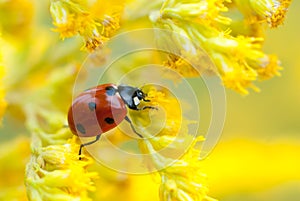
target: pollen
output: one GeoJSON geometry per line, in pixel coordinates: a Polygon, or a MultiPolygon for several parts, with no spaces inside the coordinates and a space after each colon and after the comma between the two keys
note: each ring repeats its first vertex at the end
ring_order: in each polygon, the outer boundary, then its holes
{"type": "Polygon", "coordinates": [[[291,0],[250,0],[250,4],[253,9],[262,19],[266,19],[267,22],[271,28],[275,28],[283,23],[286,15],[286,13],[290,4],[291,0]]]}
{"type": "Polygon", "coordinates": [[[259,89],[251,82],[257,78],[257,73],[253,70],[249,69],[245,69],[235,68],[228,71],[223,74],[222,79],[224,86],[234,90],[240,93],[245,95],[249,93],[247,89],[246,91],[246,88],[251,88],[255,91],[259,91],[259,89]]]}
{"type": "Polygon", "coordinates": [[[178,56],[172,56],[170,55],[168,59],[168,60],[163,63],[164,66],[173,70],[180,74],[181,76],[186,77],[197,77],[199,76],[199,72],[197,71],[195,67],[192,66],[192,65],[182,58],[178,56]]]}
{"type": "Polygon", "coordinates": [[[86,168],[91,165],[92,161],[89,157],[85,156],[85,160],[78,160],[78,152],[79,146],[74,136],[68,143],[61,145],[52,145],[45,147],[35,148],[34,152],[31,157],[31,161],[27,164],[26,173],[26,179],[25,183],[27,188],[28,194],[30,200],[53,200],[54,197],[57,200],[62,200],[66,199],[71,200],[78,199],[85,200],[89,200],[87,192],[96,190],[93,182],[97,177],[97,172],[88,172],[86,168]]]}
{"type": "Polygon", "coordinates": [[[276,55],[268,55],[266,60],[265,63],[264,67],[258,69],[257,71],[260,78],[264,80],[264,79],[268,79],[275,76],[280,76],[280,70],[284,69],[280,66],[280,61],[278,59],[276,55]]]}
{"type": "Polygon", "coordinates": [[[282,23],[287,11],[291,0],[260,0],[256,1],[252,0],[248,1],[238,0],[232,1],[216,1],[218,0],[206,1],[181,2],[176,1],[166,1],[161,8],[159,13],[153,12],[150,17],[155,27],[172,31],[171,37],[167,37],[163,34],[157,36],[158,39],[170,52],[169,56],[163,65],[177,72],[181,75],[181,79],[188,77],[198,77],[203,75],[203,72],[209,72],[210,74],[219,75],[222,80],[225,87],[232,89],[242,94],[247,94],[249,88],[259,91],[254,82],[260,79],[269,79],[275,76],[280,76],[279,72],[282,68],[278,59],[274,56],[264,53],[262,49],[264,41],[264,28],[263,23],[268,24],[271,28],[276,27],[282,23]],[[237,20],[227,16],[232,16],[238,12],[242,17],[237,20]],[[234,26],[235,23],[248,25],[246,30],[243,26],[234,26]],[[210,58],[212,65],[207,62],[210,58]],[[234,10],[234,14],[230,13],[234,10]]]}
{"type": "Polygon", "coordinates": [[[150,154],[149,165],[157,169],[161,179],[161,181],[159,193],[161,201],[178,200],[209,200],[210,197],[207,194],[207,190],[206,175],[201,170],[201,161],[198,160],[199,152],[195,145],[204,140],[203,136],[192,137],[189,133],[188,125],[193,123],[193,121],[186,118],[182,118],[177,99],[163,90],[157,90],[153,87],[150,86],[147,90],[148,94],[150,100],[159,106],[160,109],[165,111],[167,120],[164,127],[157,135],[153,136],[146,131],[142,134],[149,139],[139,141],[140,148],[143,153],[150,154]],[[162,154],[158,151],[163,149],[174,148],[173,152],[179,151],[180,147],[188,147],[182,156],[177,159],[173,158],[176,154],[175,153],[169,154],[166,153],[162,154]]]}
{"type": "MultiPolygon", "coordinates": [[[[54,26],[57,26],[53,30],[60,33],[61,38],[67,38],[79,35],[83,38],[85,44],[82,49],[91,52],[102,46],[104,42],[108,40],[116,31],[119,27],[119,22],[122,10],[122,6],[114,6],[115,9],[103,9],[104,5],[101,4],[102,1],[96,1],[91,4],[83,1],[69,1],[61,0],[59,1],[51,1],[50,11],[52,16],[54,26]]],[[[114,5],[114,1],[113,3],[106,5],[110,8],[110,5],[114,5]]]]}

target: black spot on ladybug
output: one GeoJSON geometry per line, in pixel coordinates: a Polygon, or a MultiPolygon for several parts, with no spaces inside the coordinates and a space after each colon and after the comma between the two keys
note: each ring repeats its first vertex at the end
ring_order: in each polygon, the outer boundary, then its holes
{"type": "Polygon", "coordinates": [[[106,93],[108,96],[112,96],[116,94],[117,91],[116,90],[113,86],[109,86],[104,89],[106,89],[106,93]]]}
{"type": "Polygon", "coordinates": [[[79,123],[77,124],[76,125],[76,129],[83,134],[86,134],[86,131],[83,125],[79,123]]]}
{"type": "Polygon", "coordinates": [[[89,102],[88,105],[90,110],[92,111],[96,110],[96,103],[94,102],[89,102]]]}
{"type": "Polygon", "coordinates": [[[106,123],[111,124],[115,123],[114,122],[114,119],[109,117],[108,117],[104,119],[106,123]]]}

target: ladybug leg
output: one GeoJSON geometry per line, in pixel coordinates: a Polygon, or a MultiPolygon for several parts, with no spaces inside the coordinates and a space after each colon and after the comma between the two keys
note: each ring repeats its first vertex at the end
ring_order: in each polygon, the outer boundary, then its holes
{"type": "Polygon", "coordinates": [[[131,120],[130,120],[128,116],[125,116],[125,119],[130,125],[135,134],[136,134],[141,138],[143,138],[143,136],[136,131],[133,125],[131,120]]]}
{"type": "Polygon", "coordinates": [[[139,110],[152,109],[158,110],[158,108],[153,106],[144,106],[144,107],[137,109],[139,110]]]}
{"type": "Polygon", "coordinates": [[[79,154],[78,153],[79,157],[79,160],[81,160],[80,154],[81,156],[82,148],[85,146],[90,145],[96,142],[100,139],[100,135],[97,135],[95,140],[85,143],[80,145],[79,154]]]}
{"type": "Polygon", "coordinates": [[[144,98],[143,97],[143,101],[146,102],[150,102],[150,100],[148,100],[144,98]]]}

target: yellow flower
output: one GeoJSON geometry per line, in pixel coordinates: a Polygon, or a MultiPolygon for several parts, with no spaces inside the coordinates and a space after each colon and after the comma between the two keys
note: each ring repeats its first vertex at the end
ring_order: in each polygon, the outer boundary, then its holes
{"type": "MultiPolygon", "coordinates": [[[[180,106],[177,99],[165,92],[155,90],[155,88],[150,86],[149,88],[142,88],[147,92],[152,104],[159,106],[160,110],[164,110],[166,114],[166,121],[162,130],[154,136],[153,136],[145,130],[142,135],[148,139],[139,140],[139,144],[141,149],[144,154],[149,154],[146,158],[148,162],[147,166],[156,169],[161,177],[160,194],[160,200],[165,201],[177,200],[179,201],[208,200],[215,200],[207,195],[208,190],[206,186],[206,175],[202,172],[201,163],[198,158],[199,156],[199,151],[196,147],[196,143],[200,142],[205,139],[201,136],[197,137],[193,140],[193,136],[188,134],[188,125],[194,122],[183,117],[182,116],[180,106]],[[162,150],[170,150],[168,151],[159,152],[162,150]]],[[[152,124],[156,124],[159,122],[152,122],[152,124]]],[[[142,118],[141,121],[146,118],[142,118]]]]}
{"type": "MultiPolygon", "coordinates": [[[[8,110],[9,114],[23,122],[27,130],[21,132],[30,132],[32,139],[31,148],[32,154],[29,162],[23,160],[16,156],[14,160],[19,160],[18,163],[23,166],[19,173],[11,172],[7,169],[6,174],[15,176],[24,179],[24,175],[25,163],[28,162],[25,177],[25,182],[27,189],[27,195],[30,200],[72,200],[76,199],[91,200],[88,192],[95,190],[94,180],[98,175],[94,172],[87,171],[87,167],[91,166],[92,160],[86,156],[81,162],[78,157],[79,142],[74,140],[68,141],[72,135],[67,127],[65,129],[66,121],[66,112],[71,102],[72,94],[72,87],[81,63],[82,56],[76,43],[72,45],[60,46],[56,44],[57,39],[50,34],[48,27],[45,29],[35,23],[30,32],[25,30],[25,34],[20,37],[14,34],[15,40],[9,40],[13,36],[8,32],[4,35],[5,39],[5,52],[3,52],[4,61],[7,68],[7,73],[6,86],[8,90],[7,99],[11,106],[8,110]],[[77,57],[70,62],[70,55],[77,57]],[[35,40],[38,33],[39,40],[35,40]]],[[[9,189],[10,185],[7,180],[8,188],[3,189],[0,195],[2,200],[9,200],[13,191],[16,197],[23,196],[20,200],[25,200],[25,191],[22,187],[24,182],[16,184],[13,187],[19,188],[20,192],[9,189]]],[[[23,8],[16,5],[9,10],[9,14],[19,13],[23,8]]],[[[23,150],[26,155],[24,158],[28,159],[29,151],[29,145],[27,142],[27,153],[23,150]]],[[[16,147],[12,146],[13,151],[20,150],[16,147]]],[[[12,166],[16,164],[11,161],[7,162],[12,166]]],[[[2,84],[0,96],[2,102],[2,84]]],[[[11,156],[15,155],[11,152],[7,151],[11,156]]],[[[1,78],[2,76],[2,62],[1,64],[1,78]]],[[[3,104],[0,105],[1,113],[3,104]]],[[[47,6],[43,2],[41,5],[47,6]]],[[[5,157],[10,160],[13,158],[5,157]]],[[[8,21],[10,25],[14,25],[8,21]]]]}
{"type": "MultiPolygon", "coordinates": [[[[184,129],[186,128],[181,125],[182,117],[182,112],[181,110],[179,101],[175,98],[174,97],[170,98],[171,96],[166,89],[161,89],[159,92],[154,86],[150,85],[149,86],[145,86],[143,87],[143,91],[147,92],[147,97],[151,100],[150,105],[155,106],[159,105],[160,107],[164,112],[165,117],[166,121],[164,126],[162,130],[157,134],[160,135],[165,136],[167,135],[172,136],[176,136],[180,131],[180,129],[184,129]]],[[[148,111],[144,111],[138,115],[136,115],[132,118],[137,118],[136,123],[144,124],[142,126],[146,127],[149,122],[149,116],[148,111]]],[[[161,125],[157,125],[155,126],[159,126],[161,125]]]]}
{"type": "Polygon", "coordinates": [[[98,174],[95,172],[91,172],[87,169],[93,162],[91,158],[87,156],[83,156],[83,160],[79,160],[78,152],[80,144],[79,139],[74,136],[71,140],[70,138],[72,135],[68,128],[64,128],[66,120],[66,115],[65,111],[68,104],[59,104],[61,97],[60,92],[67,86],[64,93],[64,98],[69,101],[71,95],[69,86],[73,83],[74,79],[73,75],[76,69],[72,66],[67,66],[64,68],[54,70],[48,75],[48,79],[43,82],[41,87],[33,90],[30,99],[23,99],[21,105],[24,111],[26,118],[26,126],[30,131],[33,139],[31,144],[32,150],[31,158],[26,168],[26,177],[25,182],[27,189],[27,193],[30,200],[71,200],[76,199],[87,200],[91,200],[88,192],[95,190],[94,178],[95,180],[98,174]],[[49,100],[57,103],[55,106],[49,104],[49,100]]]}
{"type": "Polygon", "coordinates": [[[268,55],[265,60],[264,62],[266,63],[264,68],[261,68],[257,69],[257,72],[261,80],[262,79],[267,79],[271,78],[276,75],[276,76],[280,76],[281,75],[279,71],[280,70],[282,70],[282,66],[281,68],[280,64],[279,60],[278,60],[276,55],[268,55]]]}
{"type": "MultiPolygon", "coordinates": [[[[75,78],[80,66],[75,59],[69,64],[70,53],[74,54],[80,57],[80,53],[73,52],[68,45],[67,49],[55,47],[51,51],[50,45],[54,45],[53,40],[48,33],[49,29],[45,34],[44,30],[39,30],[39,40],[33,42],[31,35],[21,40],[19,44],[15,45],[7,42],[5,56],[5,63],[8,67],[9,75],[6,84],[9,90],[8,99],[12,107],[9,108],[9,112],[22,121],[32,136],[32,154],[30,160],[27,165],[25,179],[27,190],[27,194],[30,200],[70,200],[74,199],[91,200],[88,192],[94,190],[95,186],[93,180],[97,177],[95,172],[88,171],[87,167],[91,166],[92,161],[89,157],[85,157],[81,162],[78,157],[79,142],[74,140],[67,141],[72,135],[68,128],[63,127],[66,123],[66,112],[71,102],[72,94],[72,88],[75,78]],[[48,54],[53,56],[43,57],[48,54]]],[[[9,196],[10,191],[8,189],[5,196],[9,196]]],[[[21,178],[25,178],[23,173],[21,178]]],[[[75,43],[76,51],[78,48],[75,43]]]]}
{"type": "MultiPolygon", "coordinates": [[[[256,91],[260,91],[259,90],[256,86],[252,84],[252,81],[256,80],[257,74],[253,69],[245,67],[246,66],[240,66],[237,64],[232,63],[232,64],[231,68],[226,71],[223,75],[222,78],[224,86],[234,90],[243,94],[247,94],[249,92],[244,88],[251,88],[256,91]]],[[[220,58],[220,60],[224,59],[220,58]]],[[[222,62],[224,62],[223,61],[219,61],[222,62]]]]}
{"type": "MultiPolygon", "coordinates": [[[[150,18],[155,27],[170,31],[165,33],[158,34],[158,41],[170,52],[169,60],[163,64],[175,70],[185,77],[198,76],[205,72],[214,72],[220,76],[225,86],[244,94],[248,93],[247,88],[251,88],[258,92],[258,88],[252,83],[259,79],[267,79],[280,74],[278,71],[282,68],[276,56],[268,55],[262,51],[263,37],[263,28],[259,19],[248,18],[251,12],[246,15],[243,21],[247,22],[250,27],[248,31],[241,27],[240,29],[236,25],[233,33],[230,28],[231,24],[235,24],[234,12],[230,12],[238,7],[243,13],[250,5],[235,0],[235,4],[228,1],[219,1],[211,0],[203,1],[199,0],[197,1],[187,1],[183,3],[175,1],[166,1],[161,8],[159,12],[153,12],[150,18]],[[211,58],[217,69],[214,69],[211,65],[207,65],[208,58],[211,58]],[[228,12],[230,13],[229,17],[222,16],[222,12],[228,12]],[[188,65],[181,60],[185,60],[191,65],[188,65]],[[225,7],[225,2],[228,7],[225,7]]],[[[288,1],[272,1],[273,3],[269,9],[277,9],[278,12],[283,11],[279,15],[283,17],[289,4],[288,1]]],[[[266,5],[268,1],[249,1],[252,7],[262,7],[264,2],[266,5]]],[[[269,19],[277,18],[272,13],[269,19]]],[[[238,23],[242,20],[238,18],[238,23]]],[[[272,20],[273,25],[276,22],[272,20]]]]}
{"type": "MultiPolygon", "coordinates": [[[[150,154],[151,161],[158,170],[161,177],[160,194],[160,200],[165,201],[174,200],[183,201],[187,200],[191,201],[196,200],[215,200],[207,195],[208,190],[207,186],[206,176],[202,170],[202,163],[198,159],[199,155],[199,151],[195,147],[195,143],[203,141],[203,137],[198,137],[198,139],[194,140],[187,152],[179,159],[170,158],[163,155],[157,152],[154,147],[157,143],[166,146],[164,137],[155,137],[155,139],[140,141],[140,145],[142,146],[142,150],[146,153],[150,154]]],[[[172,140],[170,137],[171,142],[177,141],[177,147],[182,146],[182,142],[186,141],[189,137],[188,135],[178,139],[173,138],[172,140]]]]}
{"type": "MultiPolygon", "coordinates": [[[[79,144],[75,142],[76,138],[75,137],[62,145],[52,145],[45,147],[40,147],[34,143],[33,153],[26,169],[26,184],[29,200],[73,200],[77,199],[84,200],[91,200],[88,196],[87,192],[96,190],[93,181],[97,176],[97,172],[89,172],[85,169],[91,164],[92,160],[88,157],[84,157],[84,160],[79,160],[78,157],[79,144]]],[[[38,139],[35,143],[39,144],[38,139]]]]}
{"type": "MultiPolygon", "coordinates": [[[[47,13],[42,16],[39,11],[47,8],[47,2],[22,0],[0,2],[0,22],[3,36],[9,45],[3,52],[5,64],[0,63],[0,80],[3,75],[1,66],[6,66],[8,78],[6,81],[7,99],[11,106],[7,109],[14,117],[24,122],[25,130],[32,135],[31,151],[28,138],[0,147],[0,174],[7,179],[0,183],[0,200],[25,199],[25,190],[20,180],[24,177],[24,166],[27,161],[25,180],[28,198],[34,200],[119,200],[123,199],[145,201],[158,199],[158,193],[148,192],[159,187],[160,200],[215,200],[208,196],[208,186],[205,172],[212,178],[219,173],[226,175],[226,168],[219,169],[218,161],[206,170],[204,161],[198,161],[199,152],[196,144],[204,140],[201,136],[194,137],[189,134],[189,125],[194,123],[193,119],[187,119],[181,110],[179,102],[164,88],[145,87],[150,103],[161,109],[149,111],[131,111],[131,117],[145,138],[138,140],[142,153],[149,155],[144,158],[151,170],[159,170],[155,176],[161,178],[160,182],[151,181],[151,176],[133,176],[111,171],[95,163],[85,151],[81,161],[78,156],[80,141],[65,127],[67,110],[71,103],[73,84],[82,62],[84,53],[80,53],[76,40],[72,39],[57,44],[58,39],[48,29],[47,13]],[[147,130],[158,130],[157,135],[153,136],[147,130]],[[26,160],[30,152],[31,152],[30,162],[26,160]],[[158,122],[152,119],[155,113],[158,122]],[[165,122],[159,121],[165,118],[165,122]]],[[[238,5],[238,0],[232,3],[228,0],[196,0],[186,1],[170,0],[164,1],[160,0],[148,1],[131,1],[131,4],[140,4],[136,12],[128,13],[132,18],[127,18],[130,25],[136,19],[139,25],[144,25],[146,15],[150,15],[151,22],[157,27],[173,31],[172,37],[165,35],[159,36],[160,43],[172,50],[164,65],[179,72],[184,77],[197,77],[207,70],[220,75],[225,86],[246,94],[249,87],[256,89],[252,82],[258,79],[267,79],[279,74],[280,64],[276,56],[262,53],[263,38],[262,21],[266,21],[273,27],[282,22],[289,1],[272,1],[271,8],[267,1],[249,1],[243,6],[238,5]],[[230,31],[237,19],[224,13],[238,9],[242,14],[249,6],[251,17],[245,15],[241,21],[251,25],[248,32],[239,27],[230,31]],[[207,63],[206,58],[211,58],[216,65],[216,69],[207,63]],[[178,33],[184,36],[178,38],[178,33]]],[[[124,0],[105,1],[101,0],[51,0],[50,10],[56,30],[63,39],[80,35],[85,42],[84,48],[90,51],[96,50],[119,29],[124,6],[124,0]]],[[[114,143],[122,143],[127,139],[125,135],[112,136],[114,143]]],[[[6,103],[1,103],[3,94],[0,82],[0,114],[6,103]]],[[[272,168],[279,172],[286,169],[272,162],[272,168]]],[[[216,188],[230,190],[224,186],[224,182],[218,182],[216,188]]],[[[223,164],[230,162],[230,158],[220,156],[223,164]]],[[[297,153],[297,149],[291,149],[284,154],[297,153]]],[[[133,70],[130,65],[121,70],[133,70]]],[[[240,147],[238,143],[229,146],[240,147]]],[[[274,151],[276,157],[281,154],[274,151]]],[[[290,174],[295,174],[295,167],[290,174]]],[[[103,50],[102,59],[106,56],[103,50]]],[[[268,175],[270,179],[274,175],[268,175]]],[[[251,155],[243,152],[241,154],[251,155]]],[[[245,182],[252,180],[248,178],[245,182]]]]}
{"type": "Polygon", "coordinates": [[[84,38],[85,44],[84,48],[89,51],[93,51],[97,48],[101,46],[104,42],[110,38],[119,27],[120,15],[123,10],[122,1],[109,2],[105,1],[99,0],[93,2],[85,1],[77,1],[55,0],[51,1],[50,11],[53,19],[53,23],[56,27],[55,31],[59,32],[61,37],[66,38],[74,36],[78,34],[84,38]]]}
{"type": "Polygon", "coordinates": [[[195,22],[208,25],[212,25],[220,23],[226,24],[230,23],[230,19],[219,14],[223,12],[227,11],[227,7],[224,6],[224,2],[230,2],[230,0],[213,0],[205,1],[201,0],[195,1],[188,1],[184,2],[177,0],[174,1],[168,0],[164,2],[164,3],[161,9],[162,18],[174,18],[179,20],[183,20],[195,22]]]}
{"type": "MultiPolygon", "coordinates": [[[[200,74],[201,69],[199,69],[199,71],[193,67],[198,65],[191,65],[199,63],[198,64],[202,62],[200,56],[195,56],[191,57],[187,54],[186,56],[183,52],[182,54],[184,58],[180,57],[181,56],[170,55],[168,56],[168,60],[163,63],[164,66],[172,69],[179,73],[180,75],[186,78],[188,78],[200,76],[201,72],[200,74]],[[184,59],[186,57],[190,60],[194,60],[189,62],[184,59]]],[[[205,69],[208,70],[210,69],[205,69]]]]}
{"type": "Polygon", "coordinates": [[[247,1],[239,0],[234,0],[234,1],[246,16],[252,18],[257,17],[258,19],[256,20],[265,20],[271,28],[275,28],[283,23],[286,15],[286,13],[291,2],[291,0],[251,0],[247,1]]]}

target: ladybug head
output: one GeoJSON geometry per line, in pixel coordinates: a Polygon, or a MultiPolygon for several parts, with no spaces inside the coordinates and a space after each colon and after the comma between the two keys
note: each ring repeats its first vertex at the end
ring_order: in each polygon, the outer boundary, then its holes
{"type": "Polygon", "coordinates": [[[142,90],[138,89],[137,89],[135,93],[137,98],[140,100],[144,100],[146,96],[146,95],[142,90]]]}
{"type": "Polygon", "coordinates": [[[121,97],[125,103],[129,108],[134,110],[138,110],[138,107],[137,107],[140,103],[141,100],[146,101],[145,99],[146,95],[141,89],[134,87],[133,87],[126,85],[119,85],[118,87],[118,91],[121,97]]]}

